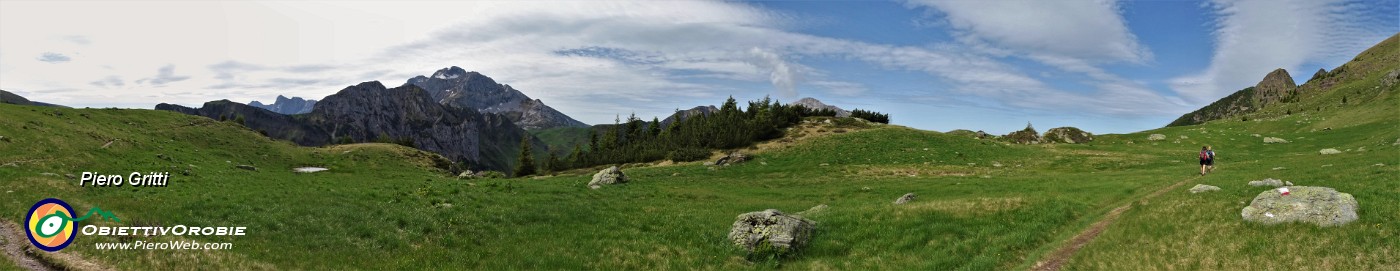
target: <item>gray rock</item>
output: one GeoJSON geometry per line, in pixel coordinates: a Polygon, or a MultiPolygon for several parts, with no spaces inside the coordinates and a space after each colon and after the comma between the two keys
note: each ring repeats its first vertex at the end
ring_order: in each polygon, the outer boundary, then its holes
{"type": "Polygon", "coordinates": [[[516,126],[529,130],[562,127],[588,127],[588,125],[572,118],[546,105],[540,100],[531,98],[509,85],[498,83],[491,78],[477,72],[470,72],[456,66],[439,69],[431,76],[418,76],[410,79],[404,84],[416,86],[426,91],[436,103],[463,109],[473,109],[482,113],[491,113],[505,116],[516,126]]]}
{"type": "Polygon", "coordinates": [[[588,187],[592,189],[597,189],[605,185],[619,184],[628,182],[627,178],[617,166],[612,166],[593,175],[592,180],[588,183],[588,187]]]}
{"type": "Polygon", "coordinates": [[[1266,178],[1266,179],[1254,181],[1250,181],[1248,184],[1251,186],[1264,186],[1279,187],[1284,186],[1284,182],[1280,180],[1270,178],[1266,178]]]}
{"type": "Polygon", "coordinates": [[[1325,155],[1338,154],[1342,153],[1342,152],[1336,149],[1332,148],[1326,148],[1328,149],[1323,149],[1319,151],[1320,154],[1325,155]]]}
{"type": "Polygon", "coordinates": [[[255,167],[250,165],[240,165],[242,164],[238,165],[237,164],[236,168],[241,169],[253,171],[257,171],[259,170],[255,167]]]}
{"type": "Polygon", "coordinates": [[[12,142],[10,138],[2,136],[0,136],[0,141],[7,142],[12,142]]]}
{"type": "Polygon", "coordinates": [[[820,213],[824,211],[829,208],[829,206],[825,204],[822,204],[812,207],[807,210],[800,212],[799,211],[796,215],[802,216],[806,216],[815,214],[820,213]]]}
{"type": "Polygon", "coordinates": [[[758,252],[762,253],[769,249],[779,254],[790,252],[799,249],[807,243],[815,230],[815,222],[798,216],[785,214],[775,209],[766,210],[738,215],[727,238],[735,245],[751,253],[758,252]]]}
{"type": "Polygon", "coordinates": [[[1151,134],[1150,136],[1149,134],[1148,140],[1153,141],[1165,140],[1166,138],[1166,136],[1162,134],[1151,134]]]}
{"type": "Polygon", "coordinates": [[[737,152],[733,152],[720,158],[713,163],[713,165],[717,165],[724,166],[741,163],[747,161],[748,157],[741,153],[737,152]]]}
{"type": "Polygon", "coordinates": [[[1288,143],[1290,142],[1281,138],[1273,137],[1265,137],[1264,139],[1263,137],[1263,142],[1267,144],[1278,143],[1288,143]]]}
{"type": "Polygon", "coordinates": [[[1218,187],[1209,185],[1199,184],[1195,185],[1197,186],[1192,187],[1189,191],[1193,194],[1205,192],[1210,192],[1222,190],[1218,187]]]}
{"type": "Polygon", "coordinates": [[[915,199],[917,194],[913,193],[907,193],[902,196],[898,198],[894,201],[894,204],[898,205],[907,203],[915,199]]]}
{"type": "Polygon", "coordinates": [[[297,97],[288,98],[282,95],[278,95],[272,104],[264,104],[258,101],[251,101],[248,105],[265,109],[277,113],[287,115],[310,113],[317,101],[318,100],[309,100],[297,97]]]}
{"type": "Polygon", "coordinates": [[[1357,202],[1352,195],[1339,192],[1334,189],[1325,187],[1292,186],[1287,188],[1291,191],[1289,195],[1283,195],[1276,189],[1272,189],[1261,192],[1241,213],[1243,220],[1266,224],[1275,224],[1291,222],[1303,222],[1325,227],[1342,225],[1358,219],[1357,211],[1358,207],[1357,202]]]}

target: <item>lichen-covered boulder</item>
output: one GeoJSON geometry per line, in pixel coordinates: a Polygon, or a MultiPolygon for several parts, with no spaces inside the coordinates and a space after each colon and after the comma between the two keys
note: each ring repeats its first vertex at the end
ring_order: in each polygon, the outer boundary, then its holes
{"type": "Polygon", "coordinates": [[[747,213],[738,215],[727,238],[735,245],[751,253],[771,253],[782,254],[796,250],[807,244],[815,229],[815,222],[798,216],[785,214],[775,209],[747,213]]]}
{"type": "Polygon", "coordinates": [[[1241,213],[1243,220],[1266,224],[1274,224],[1292,222],[1298,222],[1309,223],[1325,227],[1342,225],[1358,219],[1357,211],[1358,207],[1357,202],[1352,195],[1339,192],[1334,189],[1325,187],[1292,186],[1283,188],[1266,190],[1255,197],[1251,204],[1243,209],[1241,213]],[[1280,190],[1286,188],[1289,192],[1286,196],[1280,190]]]}
{"type": "Polygon", "coordinates": [[[624,183],[628,181],[626,177],[617,166],[612,166],[593,175],[592,180],[588,183],[588,187],[592,189],[597,189],[604,185],[608,185],[624,183]]]}
{"type": "Polygon", "coordinates": [[[1197,184],[1197,185],[1189,189],[1189,191],[1193,194],[1205,192],[1207,192],[1217,191],[1222,190],[1218,187],[1209,185],[1200,184],[1197,184]]]}

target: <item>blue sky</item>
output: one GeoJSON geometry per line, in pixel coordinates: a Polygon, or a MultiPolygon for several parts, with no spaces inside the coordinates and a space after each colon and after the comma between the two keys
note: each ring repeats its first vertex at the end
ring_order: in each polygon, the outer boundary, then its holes
{"type": "Polygon", "coordinates": [[[149,108],[160,101],[195,106],[210,100],[267,101],[280,94],[318,99],[361,81],[379,80],[391,86],[451,65],[484,73],[586,123],[610,123],[616,115],[665,116],[675,109],[717,103],[729,95],[745,101],[769,96],[786,102],[810,96],[835,105],[890,113],[894,123],[928,130],[972,129],[1004,134],[1031,123],[1040,129],[1071,125],[1097,133],[1124,133],[1160,127],[1178,116],[1259,81],[1270,70],[1285,67],[1300,84],[1319,68],[1332,69],[1383,39],[1400,32],[1400,1],[1319,0],[1149,1],[910,0],[906,1],[786,1],[764,2],[657,1],[402,2],[344,1],[253,2],[249,1],[132,2],[0,1],[0,88],[37,100],[74,106],[149,108]]]}

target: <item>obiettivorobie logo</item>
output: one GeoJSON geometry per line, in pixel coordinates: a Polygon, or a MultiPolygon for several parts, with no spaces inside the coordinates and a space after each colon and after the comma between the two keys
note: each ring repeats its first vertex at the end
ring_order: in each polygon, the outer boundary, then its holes
{"type": "Polygon", "coordinates": [[[61,250],[71,244],[76,236],[75,232],[77,228],[76,223],[87,219],[94,214],[98,214],[105,219],[121,222],[116,216],[97,207],[92,207],[86,215],[74,219],[74,209],[64,201],[54,198],[46,198],[35,203],[28,213],[25,222],[25,228],[28,238],[34,246],[45,251],[53,252],[61,250]]]}

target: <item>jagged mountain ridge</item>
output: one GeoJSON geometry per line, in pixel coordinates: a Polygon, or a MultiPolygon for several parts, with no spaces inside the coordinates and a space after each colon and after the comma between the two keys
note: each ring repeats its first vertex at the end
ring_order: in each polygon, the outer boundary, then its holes
{"type": "MultiPolygon", "coordinates": [[[[459,108],[438,104],[425,90],[412,85],[388,88],[375,80],[348,87],[319,101],[311,112],[299,115],[284,115],[256,107],[223,100],[205,103],[203,107],[197,109],[162,103],[155,108],[218,119],[232,120],[241,117],[245,126],[262,132],[273,138],[286,139],[305,146],[318,146],[338,142],[367,142],[384,139],[411,144],[416,148],[441,154],[453,160],[466,162],[472,169],[485,169],[509,172],[518,153],[521,140],[529,135],[507,118],[499,115],[481,113],[468,108],[459,108]]],[[[534,139],[536,145],[543,149],[543,144],[534,139]]]]}
{"type": "Polygon", "coordinates": [[[509,118],[518,126],[530,130],[564,127],[586,127],[589,126],[568,116],[546,105],[538,99],[532,99],[509,85],[500,84],[488,77],[477,72],[469,72],[457,66],[439,69],[430,76],[418,76],[410,79],[403,85],[414,85],[427,91],[438,103],[461,108],[471,108],[484,113],[500,114],[509,118]]]}
{"type": "Polygon", "coordinates": [[[312,99],[310,100],[297,97],[288,98],[282,95],[278,95],[272,104],[264,104],[255,100],[248,103],[247,105],[261,108],[278,113],[289,115],[309,113],[317,102],[317,100],[312,99]]]}

